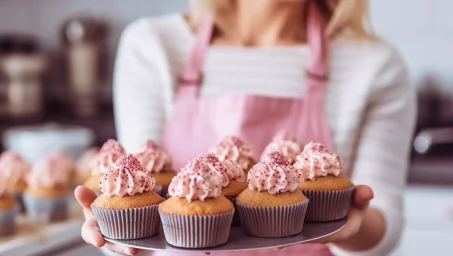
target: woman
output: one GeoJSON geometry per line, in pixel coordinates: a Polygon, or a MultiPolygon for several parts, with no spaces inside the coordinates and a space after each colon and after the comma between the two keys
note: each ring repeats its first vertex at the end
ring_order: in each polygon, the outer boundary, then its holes
{"type": "MultiPolygon", "coordinates": [[[[283,252],[288,255],[386,255],[396,246],[402,229],[402,192],[404,188],[410,141],[414,124],[415,110],[414,98],[403,63],[394,50],[368,33],[363,23],[366,6],[365,0],[200,0],[193,1],[191,12],[186,17],[179,15],[137,21],[128,27],[123,34],[118,53],[115,77],[115,115],[119,139],[130,152],[147,138],[158,140],[172,153],[177,167],[181,167],[188,159],[205,150],[225,135],[238,135],[251,143],[259,154],[273,134],[284,128],[294,134],[303,143],[314,140],[330,145],[347,162],[347,169],[354,183],[367,185],[357,187],[348,217],[348,224],[342,231],[317,243],[284,248],[283,252]]],[[[86,242],[98,247],[105,246],[111,250],[134,255],[136,250],[105,243],[96,227],[96,221],[88,208],[95,196],[86,189],[80,186],[76,191],[77,198],[85,209],[86,221],[82,229],[82,235],[86,242]]],[[[268,251],[236,253],[242,255],[270,255],[268,251]]]]}

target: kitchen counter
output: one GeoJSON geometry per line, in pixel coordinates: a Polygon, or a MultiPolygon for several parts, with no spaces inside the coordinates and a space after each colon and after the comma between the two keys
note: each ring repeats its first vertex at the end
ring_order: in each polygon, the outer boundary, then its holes
{"type": "Polygon", "coordinates": [[[65,247],[70,247],[74,245],[74,243],[82,242],[80,234],[81,226],[83,222],[83,216],[81,208],[76,204],[75,199],[71,202],[70,209],[70,218],[65,221],[52,224],[38,224],[30,222],[23,214],[16,219],[17,227],[16,235],[0,238],[0,255],[14,255],[18,256],[37,255],[55,255],[49,253],[52,251],[59,250],[65,247]]]}
{"type": "Polygon", "coordinates": [[[393,255],[394,256],[443,255],[451,255],[453,251],[453,186],[438,186],[416,185],[410,185],[405,192],[404,198],[405,212],[405,226],[399,246],[393,255]]]}

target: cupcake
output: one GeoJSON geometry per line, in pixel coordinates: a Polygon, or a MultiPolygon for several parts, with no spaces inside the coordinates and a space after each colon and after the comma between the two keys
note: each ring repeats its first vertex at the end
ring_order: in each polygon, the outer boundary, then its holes
{"type": "Polygon", "coordinates": [[[166,240],[170,244],[177,247],[188,248],[206,248],[218,246],[227,242],[234,213],[234,207],[231,201],[221,195],[222,188],[226,178],[219,174],[216,168],[215,168],[207,162],[199,159],[194,159],[174,177],[169,187],[169,195],[172,196],[160,205],[159,210],[166,240]]]}
{"type": "Polygon", "coordinates": [[[159,193],[162,196],[166,197],[168,187],[172,179],[176,174],[172,167],[172,160],[169,154],[162,148],[157,144],[151,140],[147,140],[145,143],[134,155],[139,161],[144,169],[146,171],[152,174],[156,182],[155,188],[155,192],[159,193]]]}
{"type": "Polygon", "coordinates": [[[58,152],[48,156],[33,166],[27,179],[28,187],[24,194],[24,201],[28,215],[32,220],[44,223],[65,220],[68,216],[68,203],[71,195],[70,184],[70,177],[73,166],[71,160],[62,153],[58,152]]]}
{"type": "Polygon", "coordinates": [[[77,160],[75,166],[75,171],[72,178],[74,184],[78,185],[83,184],[91,177],[92,170],[91,169],[93,165],[92,162],[95,161],[97,155],[100,149],[96,148],[90,148],[81,155],[77,160]]]}
{"type": "Polygon", "coordinates": [[[11,151],[6,151],[0,155],[0,176],[3,176],[5,178],[6,186],[6,191],[15,199],[18,204],[20,210],[23,211],[24,209],[22,195],[27,186],[26,178],[30,170],[30,165],[24,161],[24,159],[18,154],[11,151]]]}
{"type": "MultiPolygon", "coordinates": [[[[222,184],[221,195],[225,197],[231,201],[236,208],[236,197],[243,191],[247,188],[247,184],[245,179],[245,175],[243,169],[236,163],[229,160],[224,161],[220,161],[218,157],[211,153],[205,153],[200,155],[194,159],[192,164],[205,165],[213,171],[222,177],[222,184]]],[[[238,212],[235,209],[232,225],[235,226],[240,226],[240,220],[238,212]]],[[[182,173],[190,170],[191,166],[181,169],[182,173]]]]}
{"type": "Polygon", "coordinates": [[[352,198],[354,190],[354,186],[350,179],[342,172],[343,162],[339,156],[332,152],[325,146],[319,143],[311,142],[305,146],[303,151],[298,157],[294,166],[301,174],[301,181],[299,187],[302,191],[310,200],[310,204],[307,211],[306,220],[313,222],[322,222],[339,220],[346,217],[352,198]]]}
{"type": "Polygon", "coordinates": [[[251,146],[239,138],[235,136],[230,136],[225,138],[221,141],[214,147],[209,151],[218,157],[222,161],[228,160],[232,161],[236,163],[247,173],[250,169],[256,162],[253,157],[253,151],[251,146]]]}
{"type": "Polygon", "coordinates": [[[155,181],[152,175],[144,170],[139,161],[133,155],[129,154],[120,157],[107,173],[103,175],[99,182],[101,193],[91,205],[93,212],[96,216],[101,233],[106,237],[113,239],[139,239],[153,236],[158,234],[160,225],[158,210],[158,206],[164,199],[154,192],[153,192],[155,181]]]}
{"type": "Polygon", "coordinates": [[[295,169],[279,152],[272,152],[265,155],[259,163],[252,167],[248,175],[248,189],[244,190],[237,198],[236,201],[240,216],[243,230],[247,234],[258,237],[271,237],[275,238],[291,236],[301,233],[309,200],[304,196],[298,188],[300,179],[300,175],[295,169]]]}
{"type": "Polygon", "coordinates": [[[15,227],[14,218],[17,212],[17,209],[15,200],[7,194],[7,182],[6,177],[0,176],[0,236],[5,236],[10,235],[14,233],[15,227]]]}
{"type": "Polygon", "coordinates": [[[274,151],[276,151],[283,155],[290,164],[294,164],[297,156],[301,153],[303,148],[301,144],[295,141],[295,139],[288,133],[284,131],[280,131],[276,136],[275,135],[272,141],[266,147],[264,151],[262,156],[263,156],[274,151]]]}
{"type": "Polygon", "coordinates": [[[109,172],[110,168],[114,164],[117,159],[126,154],[124,148],[117,141],[113,139],[108,139],[103,145],[95,158],[91,163],[90,170],[91,168],[91,176],[84,184],[84,186],[90,189],[99,195],[100,193],[99,181],[103,175],[109,172]]]}

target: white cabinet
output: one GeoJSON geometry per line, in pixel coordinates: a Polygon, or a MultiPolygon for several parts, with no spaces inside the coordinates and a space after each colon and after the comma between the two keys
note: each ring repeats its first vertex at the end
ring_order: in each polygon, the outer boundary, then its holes
{"type": "Polygon", "coordinates": [[[398,248],[393,255],[398,256],[453,255],[453,187],[438,187],[416,186],[409,186],[405,193],[405,208],[406,224],[400,244],[398,248]]]}

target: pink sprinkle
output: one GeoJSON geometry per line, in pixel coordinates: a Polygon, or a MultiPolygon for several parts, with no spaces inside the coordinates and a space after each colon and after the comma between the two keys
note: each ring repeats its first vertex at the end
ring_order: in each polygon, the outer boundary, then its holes
{"type": "Polygon", "coordinates": [[[264,156],[261,162],[265,163],[278,165],[282,166],[286,166],[290,164],[289,163],[285,158],[283,155],[276,151],[269,153],[264,156]]]}

